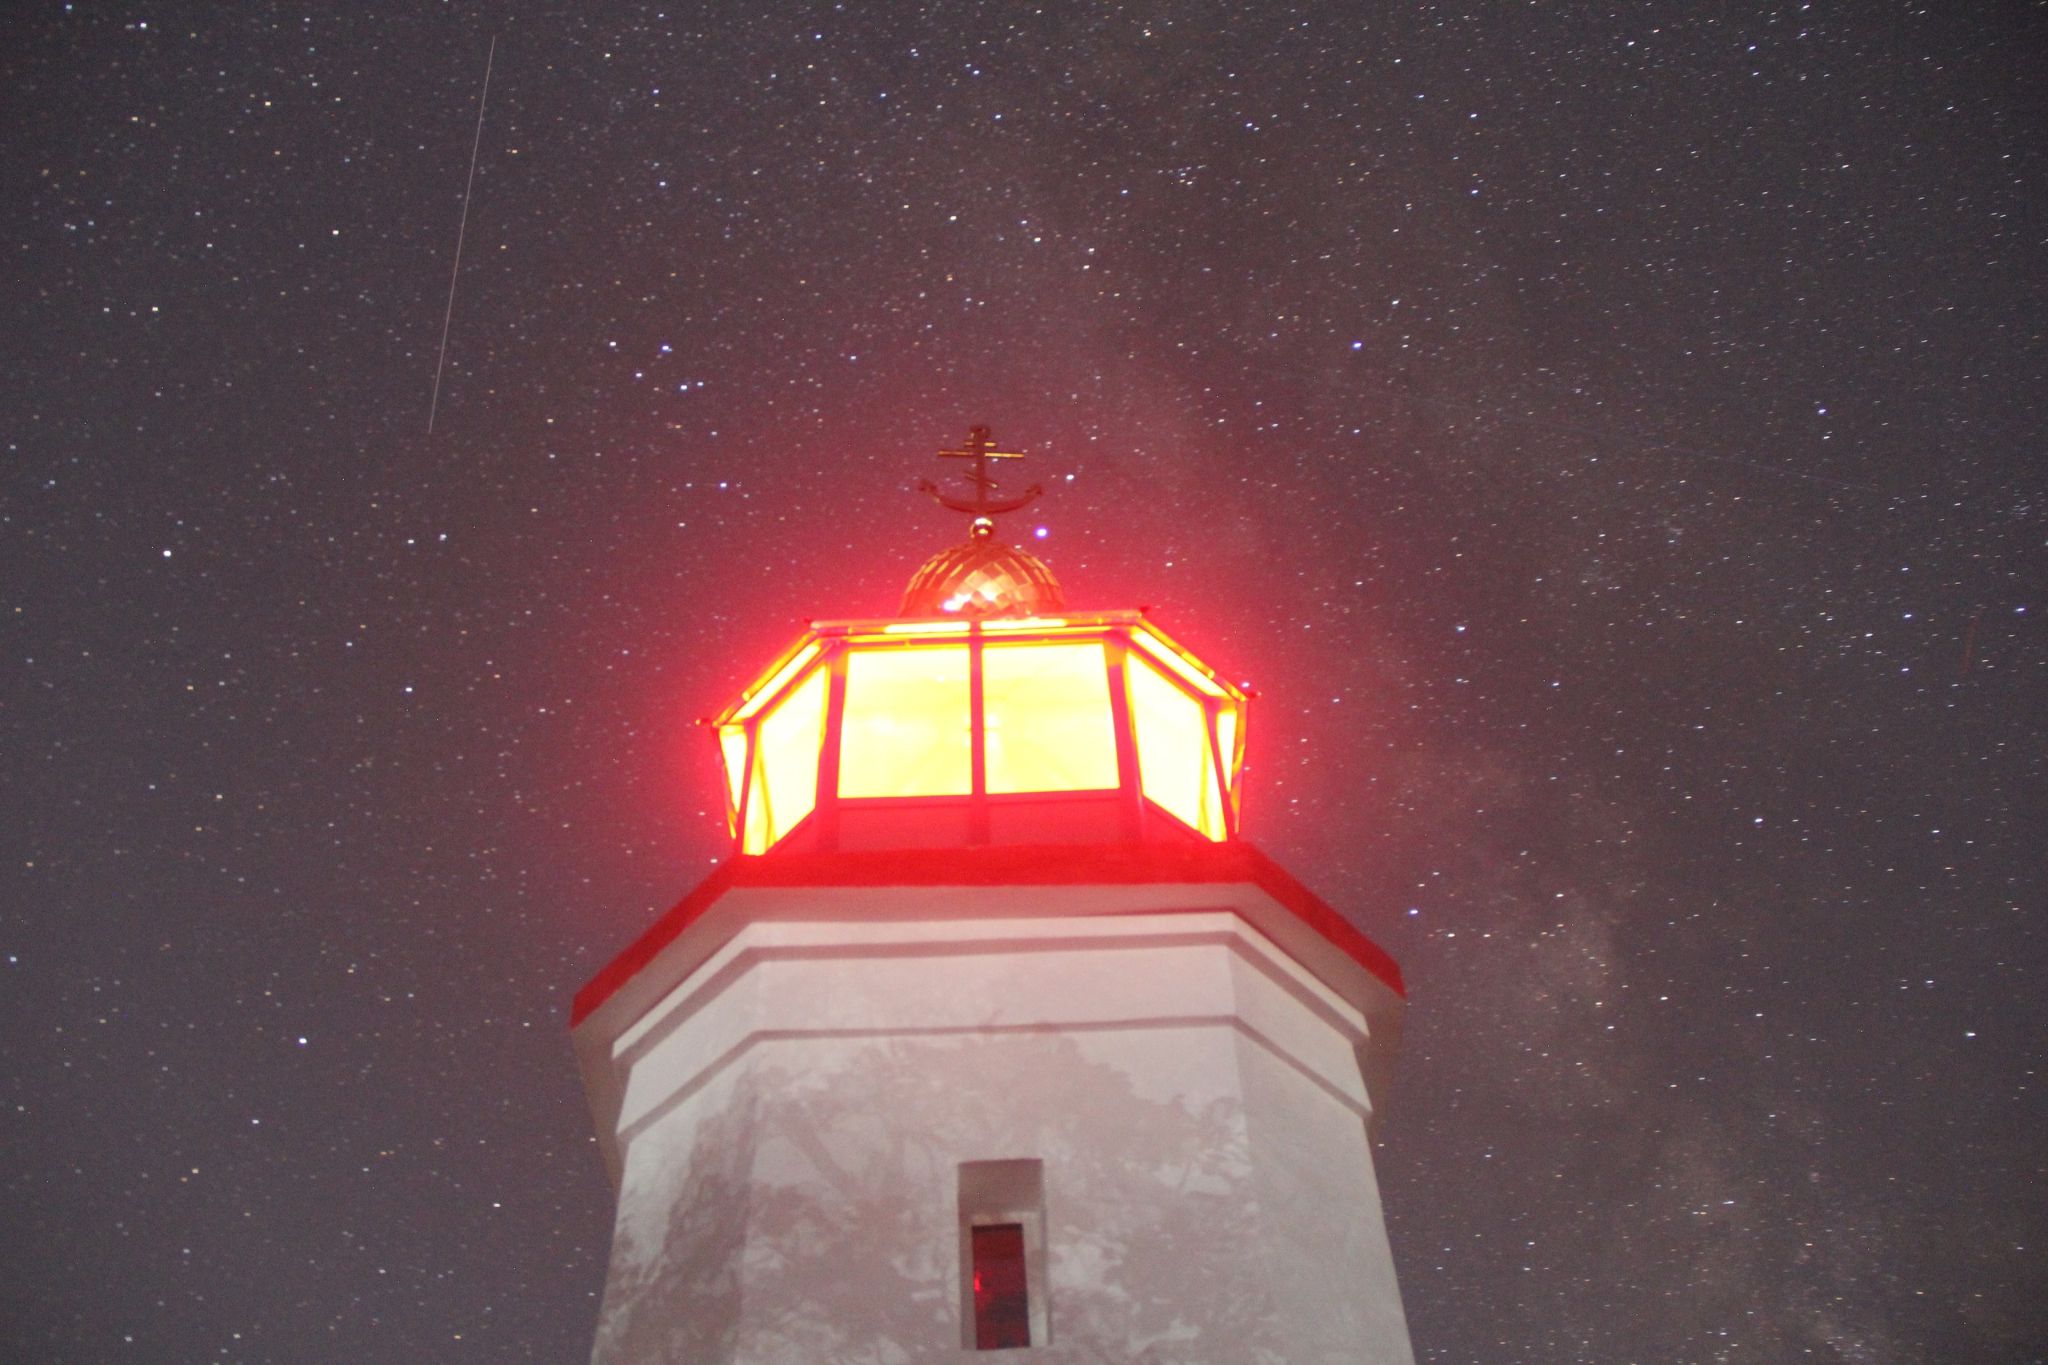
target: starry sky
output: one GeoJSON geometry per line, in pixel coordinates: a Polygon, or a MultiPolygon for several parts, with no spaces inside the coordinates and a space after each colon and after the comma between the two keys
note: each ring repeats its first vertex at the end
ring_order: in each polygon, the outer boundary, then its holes
{"type": "Polygon", "coordinates": [[[1254,689],[1247,831],[1403,961],[1412,1009],[1377,1160],[1418,1358],[1433,1362],[2037,1361],[2048,1355],[2043,1197],[2044,449],[2048,14],[2040,4],[1123,4],[109,5],[33,2],[6,13],[0,541],[6,819],[0,822],[0,1340],[10,1358],[52,1361],[565,1361],[589,1349],[612,1210],[565,1032],[569,993],[726,854],[721,797],[700,717],[715,711],[812,617],[890,613],[912,568],[962,529],[911,489],[971,422],[988,422],[1049,493],[1016,524],[1083,607],[1135,606],[1254,689]]]}

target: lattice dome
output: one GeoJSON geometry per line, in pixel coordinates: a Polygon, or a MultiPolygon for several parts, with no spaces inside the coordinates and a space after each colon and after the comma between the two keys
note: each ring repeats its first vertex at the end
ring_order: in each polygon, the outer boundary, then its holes
{"type": "Polygon", "coordinates": [[[965,617],[1032,616],[1063,609],[1064,593],[1050,568],[1033,555],[998,541],[993,534],[978,525],[974,536],[933,556],[914,574],[906,591],[900,614],[908,616],[955,614],[965,617]]]}

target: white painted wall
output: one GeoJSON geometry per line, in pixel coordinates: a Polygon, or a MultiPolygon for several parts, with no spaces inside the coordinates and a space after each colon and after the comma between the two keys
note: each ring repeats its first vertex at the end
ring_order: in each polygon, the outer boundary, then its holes
{"type": "Polygon", "coordinates": [[[1366,1014],[1228,908],[1123,915],[776,919],[745,923],[728,941],[692,955],[675,983],[625,1009],[600,1010],[577,1031],[598,1112],[611,1112],[620,1179],[615,1241],[593,1360],[807,1365],[988,1359],[960,1347],[958,1164],[1029,1157],[1044,1162],[1048,1342],[1007,1358],[1234,1365],[1412,1361],[1364,1132],[1370,1106],[1357,1059],[1372,1043],[1366,1014]]]}

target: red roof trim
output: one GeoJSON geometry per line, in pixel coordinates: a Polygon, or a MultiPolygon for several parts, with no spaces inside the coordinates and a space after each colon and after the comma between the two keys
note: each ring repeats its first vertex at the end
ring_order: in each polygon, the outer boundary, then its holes
{"type": "Polygon", "coordinates": [[[839,852],[778,852],[763,856],[737,856],[723,864],[582,987],[573,998],[571,1028],[578,1025],[651,962],[728,890],[738,887],[869,886],[962,886],[1250,882],[1259,886],[1396,993],[1406,997],[1400,969],[1390,956],[1272,859],[1247,843],[1218,844],[1068,845],[839,852]]]}

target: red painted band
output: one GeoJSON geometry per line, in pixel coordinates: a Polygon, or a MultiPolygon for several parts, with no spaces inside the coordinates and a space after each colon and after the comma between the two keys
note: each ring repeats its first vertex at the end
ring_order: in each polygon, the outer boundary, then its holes
{"type": "Polygon", "coordinates": [[[572,1001],[571,1028],[579,1024],[637,974],[728,890],[738,887],[959,886],[1181,883],[1254,883],[1362,967],[1404,998],[1406,993],[1399,967],[1384,951],[1272,859],[1247,843],[1045,845],[809,853],[782,851],[763,856],[737,856],[723,864],[582,987],[572,1001]]]}

